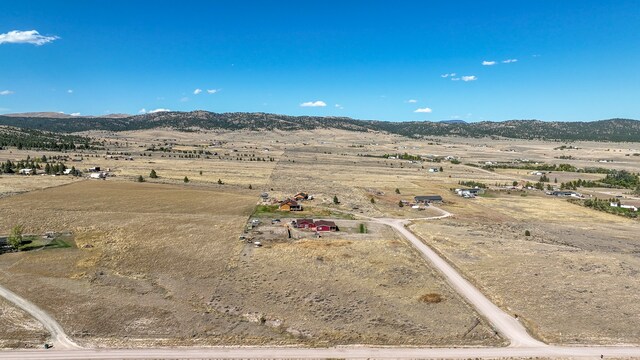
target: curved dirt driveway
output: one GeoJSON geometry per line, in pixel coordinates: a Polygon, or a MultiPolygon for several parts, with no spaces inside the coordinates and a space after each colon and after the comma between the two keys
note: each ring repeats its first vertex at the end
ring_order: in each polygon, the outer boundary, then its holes
{"type": "Polygon", "coordinates": [[[34,304],[5,288],[0,285],[0,295],[10,302],[26,312],[40,322],[51,335],[51,340],[55,348],[70,349],[80,349],[81,347],[71,340],[66,334],[58,322],[41,309],[34,304]]]}

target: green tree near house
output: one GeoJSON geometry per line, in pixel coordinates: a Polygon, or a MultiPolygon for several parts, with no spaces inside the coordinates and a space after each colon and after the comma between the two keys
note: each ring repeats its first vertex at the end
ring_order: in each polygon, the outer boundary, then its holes
{"type": "Polygon", "coordinates": [[[13,248],[17,250],[22,243],[23,239],[23,225],[15,225],[12,229],[10,234],[8,238],[8,244],[13,248]]]}
{"type": "Polygon", "coordinates": [[[154,179],[158,178],[156,171],[153,169],[152,169],[149,176],[150,178],[154,179]]]}
{"type": "Polygon", "coordinates": [[[402,208],[403,206],[404,208],[404,203],[400,200],[398,204],[398,206],[402,208]]]}

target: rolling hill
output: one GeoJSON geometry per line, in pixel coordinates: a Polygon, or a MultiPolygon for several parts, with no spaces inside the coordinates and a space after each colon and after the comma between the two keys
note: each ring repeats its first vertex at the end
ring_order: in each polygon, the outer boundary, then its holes
{"type": "Polygon", "coordinates": [[[487,121],[474,123],[455,121],[434,122],[424,121],[391,122],[387,121],[359,120],[343,117],[292,116],[263,113],[216,113],[205,111],[194,111],[190,112],[164,112],[131,116],[107,117],[48,117],[41,114],[34,116],[28,114],[0,115],[0,125],[63,133],[69,133],[93,130],[121,131],[157,128],[172,128],[182,131],[194,131],[199,129],[248,130],[256,131],[265,130],[300,130],[322,128],[330,128],[354,131],[381,131],[416,138],[434,136],[499,137],[518,139],[537,139],[571,141],[587,140],[640,142],[640,121],[628,119],[614,119],[586,122],[572,122],[528,120],[513,120],[498,122],[487,121]]]}

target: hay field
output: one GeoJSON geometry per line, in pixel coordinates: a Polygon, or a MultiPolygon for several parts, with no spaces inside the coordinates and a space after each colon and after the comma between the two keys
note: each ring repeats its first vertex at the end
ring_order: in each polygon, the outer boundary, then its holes
{"type": "Polygon", "coordinates": [[[333,238],[326,241],[312,239],[277,243],[245,252],[245,245],[237,239],[256,203],[259,192],[190,184],[176,185],[126,182],[110,179],[106,181],[85,181],[0,199],[3,215],[0,221],[0,232],[5,233],[16,223],[24,223],[26,232],[73,231],[76,247],[33,252],[3,254],[0,258],[0,280],[7,287],[32,301],[53,315],[76,340],[88,346],[149,346],[153,345],[292,344],[325,345],[361,343],[442,345],[461,344],[498,344],[502,343],[485,324],[404,241],[387,232],[377,238],[367,237],[361,241],[333,238]],[[444,299],[438,303],[422,303],[419,298],[426,293],[437,293],[444,299]]]}
{"type": "Polygon", "coordinates": [[[540,196],[501,195],[495,198],[478,198],[450,211],[457,212],[456,219],[434,222],[417,222],[411,228],[430,245],[439,251],[495,302],[511,313],[517,314],[538,337],[552,343],[588,343],[599,344],[640,343],[640,331],[636,325],[640,320],[640,305],[636,299],[640,289],[640,242],[637,235],[640,230],[639,222],[573,205],[562,199],[540,196]],[[531,236],[525,236],[525,230],[530,230],[531,236]]]}

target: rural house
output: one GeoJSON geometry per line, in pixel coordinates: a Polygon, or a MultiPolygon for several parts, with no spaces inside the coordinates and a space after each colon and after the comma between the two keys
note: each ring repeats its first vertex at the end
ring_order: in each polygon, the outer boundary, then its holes
{"type": "Polygon", "coordinates": [[[314,229],[316,228],[316,224],[314,223],[313,219],[298,219],[296,222],[296,227],[300,229],[314,229]]]}
{"type": "Polygon", "coordinates": [[[279,206],[279,210],[284,211],[302,211],[303,209],[302,205],[298,204],[299,203],[294,200],[289,199],[282,201],[279,206]]]}
{"type": "Polygon", "coordinates": [[[426,196],[415,196],[413,200],[417,203],[427,204],[430,203],[440,203],[444,200],[443,199],[440,195],[430,195],[426,196]]]}
{"type": "Polygon", "coordinates": [[[319,220],[315,222],[315,227],[317,232],[335,231],[339,231],[338,227],[337,226],[333,221],[319,220]]]}

